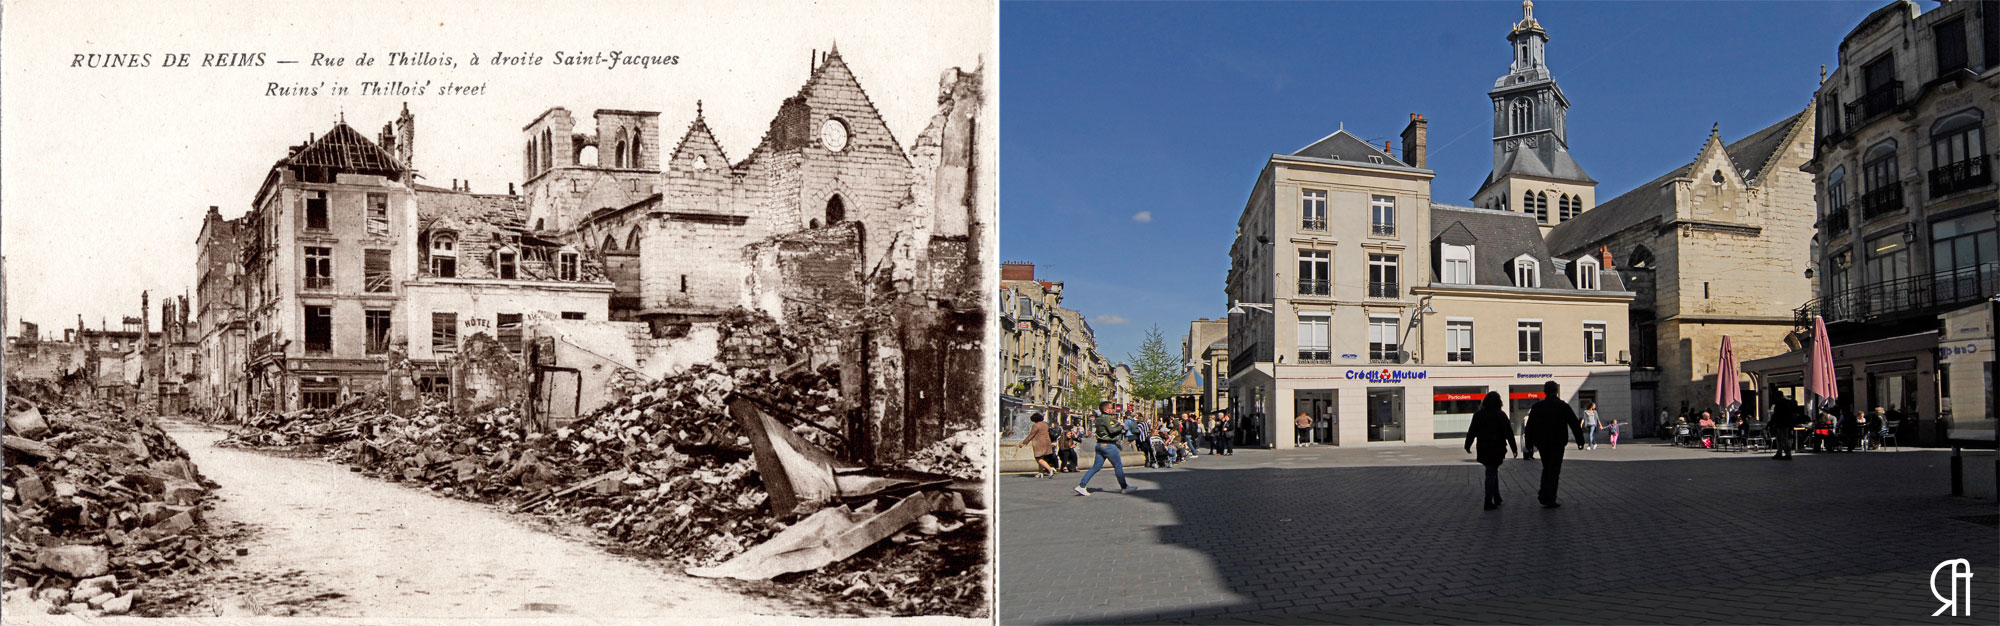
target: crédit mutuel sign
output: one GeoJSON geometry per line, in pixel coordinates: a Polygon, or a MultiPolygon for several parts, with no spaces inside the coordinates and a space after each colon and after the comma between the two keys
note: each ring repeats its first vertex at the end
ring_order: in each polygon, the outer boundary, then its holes
{"type": "Polygon", "coordinates": [[[1378,383],[1398,383],[1408,380],[1415,380],[1426,379],[1428,372],[1424,370],[1394,370],[1390,369],[1374,370],[1361,370],[1349,369],[1345,371],[1344,377],[1349,380],[1362,380],[1378,383]]]}

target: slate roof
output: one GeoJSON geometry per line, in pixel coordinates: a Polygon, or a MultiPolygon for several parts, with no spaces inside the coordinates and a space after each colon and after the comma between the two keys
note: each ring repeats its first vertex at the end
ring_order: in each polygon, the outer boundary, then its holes
{"type": "Polygon", "coordinates": [[[1374,146],[1350,133],[1343,128],[1291,154],[1297,156],[1368,163],[1373,161],[1368,157],[1380,157],[1382,164],[1406,165],[1380,148],[1374,146]]]}
{"type": "MultiPolygon", "coordinates": [[[[1674,197],[1671,189],[1661,187],[1668,182],[1686,175],[1695,162],[1691,160],[1681,166],[1556,226],[1548,234],[1548,249],[1562,253],[1574,251],[1600,238],[1656,217],[1667,218],[1676,212],[1674,197]]],[[[1756,179],[1784,145],[1784,141],[1794,126],[1803,122],[1806,111],[1801,111],[1724,147],[1725,156],[1731,160],[1746,183],[1754,185],[1762,181],[1756,179]]]]}
{"type": "MultiPolygon", "coordinates": [[[[1440,234],[1433,238],[1433,244],[1455,232],[1464,231],[1476,239],[1474,246],[1474,284],[1513,287],[1511,261],[1525,253],[1537,259],[1541,275],[1541,284],[1543,289],[1574,289],[1569,279],[1557,270],[1542,240],[1539,226],[1533,216],[1523,213],[1452,206],[1433,203],[1430,212],[1431,232],[1440,234]]],[[[1441,281],[1436,266],[1429,268],[1432,282],[1441,281]]]]}
{"type": "MultiPolygon", "coordinates": [[[[428,235],[448,230],[456,235],[456,278],[490,279],[499,277],[492,253],[501,246],[517,252],[516,275],[519,280],[557,281],[557,268],[553,254],[564,245],[558,242],[539,239],[525,229],[527,206],[523,196],[477,194],[420,184],[414,186],[419,231],[426,235],[419,242],[422,273],[429,277],[428,235]]],[[[579,254],[579,283],[609,283],[600,261],[594,254],[579,254]]]]}
{"type": "Polygon", "coordinates": [[[1583,170],[1566,149],[1560,147],[1551,132],[1534,148],[1519,147],[1513,150],[1501,150],[1494,169],[1481,186],[1481,191],[1498,180],[1510,175],[1520,175],[1595,183],[1583,170]]]}

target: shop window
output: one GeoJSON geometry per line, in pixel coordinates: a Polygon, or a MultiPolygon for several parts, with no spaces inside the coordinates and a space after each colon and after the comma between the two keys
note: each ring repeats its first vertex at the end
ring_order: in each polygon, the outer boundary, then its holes
{"type": "Polygon", "coordinates": [[[1486,387],[1438,387],[1433,389],[1433,419],[1434,439],[1462,439],[1468,433],[1473,414],[1477,412],[1487,391],[1486,387]]]}
{"type": "Polygon", "coordinates": [[[1367,394],[1368,440],[1374,442],[1404,440],[1403,403],[1405,389],[1399,388],[1385,389],[1369,388],[1367,394]]]}
{"type": "Polygon", "coordinates": [[[337,405],[339,392],[337,388],[305,388],[301,390],[301,408],[322,409],[328,409],[337,405]]]}

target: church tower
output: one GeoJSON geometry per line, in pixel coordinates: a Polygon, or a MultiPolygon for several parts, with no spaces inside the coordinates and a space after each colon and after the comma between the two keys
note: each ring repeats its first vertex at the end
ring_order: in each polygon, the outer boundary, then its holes
{"type": "Polygon", "coordinates": [[[1555,225],[1581,214],[1595,205],[1594,182],[1571,157],[1566,140],[1566,116],[1569,103],[1546,66],[1548,34],[1534,17],[1532,1],[1523,1],[1523,19],[1514,25],[1508,37],[1512,59],[1508,73],[1498,79],[1489,93],[1494,108],[1493,137],[1493,170],[1472,200],[1477,207],[1535,214],[1544,234],[1555,225]]]}

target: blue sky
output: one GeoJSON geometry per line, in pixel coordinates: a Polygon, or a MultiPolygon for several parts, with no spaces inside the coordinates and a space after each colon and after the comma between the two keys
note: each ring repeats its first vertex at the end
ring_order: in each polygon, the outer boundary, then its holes
{"type": "MultiPolygon", "coordinates": [[[[1434,201],[1464,205],[1491,168],[1491,103],[1485,94],[1510,61],[1506,34],[1521,15],[1520,2],[1159,3],[1072,3],[1002,2],[1001,258],[1036,263],[1038,278],[1065,282],[1065,304],[1091,318],[1102,351],[1116,362],[1137,351],[1146,329],[1158,324],[1175,351],[1192,318],[1224,316],[1227,250],[1250,187],[1268,155],[1293,151],[1341,127],[1364,138],[1395,140],[1413,111],[1427,116],[1434,201]]],[[[1607,200],[1694,158],[1715,123],[1730,142],[1801,110],[1810,101],[1823,65],[1836,65],[1839,39],[1884,2],[1542,2],[1534,14],[1550,34],[1548,64],[1572,104],[1568,119],[1570,149],[1607,200]]]]}

